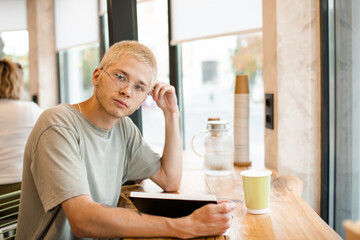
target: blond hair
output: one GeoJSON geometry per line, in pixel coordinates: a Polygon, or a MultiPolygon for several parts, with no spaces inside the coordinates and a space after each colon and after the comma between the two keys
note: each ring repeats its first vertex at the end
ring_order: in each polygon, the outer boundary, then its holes
{"type": "Polygon", "coordinates": [[[130,56],[134,57],[141,62],[151,67],[152,71],[151,88],[155,84],[157,76],[157,62],[155,57],[152,51],[146,46],[136,41],[122,41],[117,43],[116,43],[110,47],[102,59],[99,67],[105,69],[115,62],[120,60],[121,57],[126,56],[130,56]]]}
{"type": "Polygon", "coordinates": [[[23,80],[22,76],[22,72],[20,68],[14,63],[11,60],[7,59],[2,59],[4,60],[0,60],[0,99],[10,99],[19,100],[20,98],[22,86],[22,80],[23,80]]]}

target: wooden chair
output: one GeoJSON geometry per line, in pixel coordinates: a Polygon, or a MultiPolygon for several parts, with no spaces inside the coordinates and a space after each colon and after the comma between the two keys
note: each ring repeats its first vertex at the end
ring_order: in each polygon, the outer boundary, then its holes
{"type": "Polygon", "coordinates": [[[356,222],[355,223],[350,220],[345,220],[343,224],[345,230],[346,240],[360,240],[360,220],[356,222]]]}
{"type": "Polygon", "coordinates": [[[17,191],[16,191],[0,195],[0,240],[6,240],[15,239],[17,223],[18,215],[18,211],[20,199],[20,190],[19,190],[17,191]]]}

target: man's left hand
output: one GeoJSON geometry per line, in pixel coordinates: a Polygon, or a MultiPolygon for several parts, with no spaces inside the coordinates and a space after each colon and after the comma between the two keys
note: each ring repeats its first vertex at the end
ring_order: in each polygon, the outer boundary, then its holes
{"type": "Polygon", "coordinates": [[[168,112],[170,113],[174,113],[178,112],[177,97],[176,98],[175,88],[169,84],[162,82],[157,82],[154,87],[154,89],[151,93],[151,95],[158,106],[164,113],[164,114],[168,112]]]}

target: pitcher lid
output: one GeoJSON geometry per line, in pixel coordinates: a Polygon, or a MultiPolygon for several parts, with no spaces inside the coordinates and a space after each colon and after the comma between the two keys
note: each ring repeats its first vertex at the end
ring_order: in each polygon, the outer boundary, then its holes
{"type": "Polygon", "coordinates": [[[208,121],[207,124],[207,129],[210,130],[226,130],[230,128],[229,122],[227,121],[208,121]]]}

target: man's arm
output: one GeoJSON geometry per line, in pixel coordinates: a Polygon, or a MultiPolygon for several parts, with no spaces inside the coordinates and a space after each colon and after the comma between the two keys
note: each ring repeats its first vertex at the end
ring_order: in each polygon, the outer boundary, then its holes
{"type": "Polygon", "coordinates": [[[73,233],[76,237],[99,238],[139,237],[166,237],[189,238],[200,236],[205,236],[218,235],[222,234],[230,227],[232,219],[231,214],[235,207],[234,203],[226,201],[220,202],[217,204],[210,204],[198,209],[188,216],[180,218],[168,218],[141,214],[129,209],[110,207],[104,206],[93,201],[89,195],[83,195],[66,200],[61,204],[69,222],[73,233]]]}
{"type": "Polygon", "coordinates": [[[157,83],[154,88],[152,95],[153,98],[156,102],[160,109],[162,109],[165,119],[165,144],[161,161],[161,168],[151,179],[162,188],[166,191],[176,191],[180,188],[182,173],[182,146],[179,125],[179,112],[177,104],[177,100],[174,87],[165,83],[157,83]]]}

